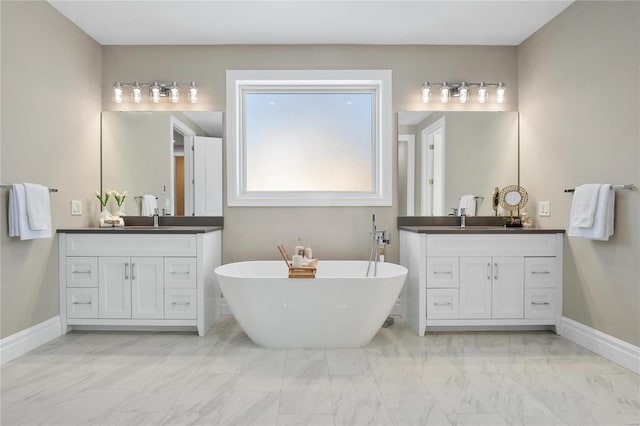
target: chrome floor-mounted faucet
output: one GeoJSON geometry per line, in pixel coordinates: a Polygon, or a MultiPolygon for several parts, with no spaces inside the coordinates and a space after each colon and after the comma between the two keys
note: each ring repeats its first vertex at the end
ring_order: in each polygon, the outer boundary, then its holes
{"type": "Polygon", "coordinates": [[[381,261],[380,257],[380,253],[386,253],[386,245],[390,243],[390,235],[385,231],[378,231],[376,224],[376,217],[375,212],[372,216],[372,229],[370,233],[372,237],[372,242],[370,255],[367,269],[366,276],[369,276],[369,272],[371,267],[371,263],[374,262],[374,268],[373,277],[377,276],[377,263],[381,261]]]}

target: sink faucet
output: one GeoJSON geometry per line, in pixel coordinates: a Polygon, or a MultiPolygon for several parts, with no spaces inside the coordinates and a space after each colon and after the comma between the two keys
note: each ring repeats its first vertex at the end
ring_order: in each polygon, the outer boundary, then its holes
{"type": "Polygon", "coordinates": [[[461,208],[460,211],[460,227],[465,227],[466,225],[466,210],[465,208],[461,208]]]}
{"type": "Polygon", "coordinates": [[[154,209],[153,220],[153,226],[157,228],[159,225],[159,219],[158,208],[156,208],[154,209]]]}

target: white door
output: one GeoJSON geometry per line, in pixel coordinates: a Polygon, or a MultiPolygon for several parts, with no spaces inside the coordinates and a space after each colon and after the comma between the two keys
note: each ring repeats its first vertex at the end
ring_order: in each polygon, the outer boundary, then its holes
{"type": "Polygon", "coordinates": [[[194,139],[194,156],[193,160],[194,172],[194,212],[196,216],[222,216],[222,169],[218,166],[222,164],[222,138],[204,137],[196,136],[194,139]]]}
{"type": "Polygon", "coordinates": [[[440,216],[445,214],[444,210],[445,160],[445,147],[446,143],[445,118],[442,117],[426,128],[421,133],[421,148],[422,152],[421,169],[421,207],[422,215],[433,216],[440,216]]]}
{"type": "Polygon", "coordinates": [[[524,257],[493,257],[492,262],[492,274],[493,278],[492,287],[492,318],[524,318],[524,257]]]}
{"type": "Polygon", "coordinates": [[[164,313],[163,261],[163,257],[133,257],[131,260],[131,290],[132,318],[137,319],[164,319],[164,313]]]}
{"type": "Polygon", "coordinates": [[[492,300],[491,295],[492,290],[491,281],[491,257],[460,257],[460,265],[459,314],[461,319],[468,319],[491,318],[491,304],[492,300]]]}
{"type": "Polygon", "coordinates": [[[130,278],[131,266],[129,257],[99,257],[98,264],[99,271],[98,276],[99,300],[99,318],[131,318],[131,282],[130,278]]]}

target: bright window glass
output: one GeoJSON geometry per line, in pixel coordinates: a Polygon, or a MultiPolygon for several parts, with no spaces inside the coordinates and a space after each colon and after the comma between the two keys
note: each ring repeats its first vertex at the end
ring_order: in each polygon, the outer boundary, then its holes
{"type": "Polygon", "coordinates": [[[283,93],[245,93],[244,131],[246,186],[247,192],[260,191],[340,191],[373,192],[375,188],[374,176],[375,166],[375,147],[372,143],[374,128],[374,109],[372,93],[319,93],[287,92],[283,93]]]}

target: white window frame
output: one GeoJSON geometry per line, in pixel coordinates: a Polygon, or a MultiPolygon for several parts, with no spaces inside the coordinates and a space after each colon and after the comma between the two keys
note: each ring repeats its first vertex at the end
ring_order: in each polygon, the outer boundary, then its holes
{"type": "Polygon", "coordinates": [[[392,206],[392,150],[391,127],[391,70],[226,70],[227,84],[226,92],[227,100],[226,146],[227,166],[227,206],[392,206]],[[247,191],[245,181],[243,136],[242,132],[243,94],[246,90],[272,88],[275,92],[282,88],[310,88],[316,91],[336,89],[341,87],[347,89],[373,89],[375,109],[373,140],[372,144],[374,185],[373,192],[318,191],[247,191]]]}

